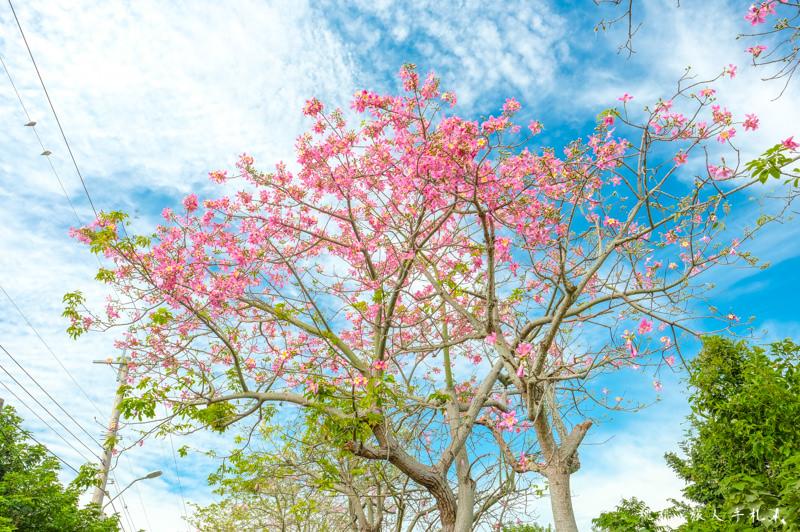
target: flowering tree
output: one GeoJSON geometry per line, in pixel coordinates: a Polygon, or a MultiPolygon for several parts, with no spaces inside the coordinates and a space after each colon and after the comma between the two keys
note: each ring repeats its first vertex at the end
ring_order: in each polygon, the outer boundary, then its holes
{"type": "MultiPolygon", "coordinates": [[[[121,323],[128,328],[117,344],[129,350],[132,380],[123,407],[129,417],[153,416],[156,403],[167,403],[178,428],[196,424],[220,431],[233,424],[280,423],[270,406],[283,401],[299,406],[318,440],[361,459],[388,462],[433,498],[443,531],[471,530],[482,511],[475,494],[514,475],[539,474],[547,478],[557,530],[576,530],[570,495],[570,475],[579,469],[578,448],[594,422],[584,408],[593,404],[619,410],[621,400],[596,389],[594,378],[609,372],[675,363],[682,336],[696,334],[689,309],[705,292],[703,277],[709,269],[754,259],[738,249],[752,236],[751,230],[734,239],[722,231],[730,199],[759,182],[738,165],[733,141],[739,126],[755,130],[759,120],[750,114],[741,123],[715,101],[710,83],[681,84],[674,96],[637,112],[630,109],[631,95],[621,96],[619,107],[603,112],[594,133],[559,150],[529,151],[514,119],[520,103],[508,99],[499,115],[472,121],[444,112],[457,101],[431,74],[423,80],[409,64],[400,71],[405,93],[397,96],[358,92],[351,107],[366,118],[357,129],[348,129],[342,110],[328,111],[314,98],[303,109],[315,125],[297,140],[297,171],[279,163],[273,173],[261,173],[246,154],[236,164],[245,187],[233,196],[201,202],[192,194],[185,199],[183,212],[164,211],[165,224],[148,237],[123,235],[124,213],[108,213],[73,235],[116,263],[114,269],[100,271],[98,278],[116,287],[123,298],[110,298],[104,315],[83,311],[79,294],[67,295],[72,335],[121,323]],[[615,127],[637,137],[636,144],[616,135],[615,127]]],[[[770,173],[786,174],[799,146],[790,138],[760,163],[770,173]]],[[[739,319],[713,310],[710,315],[724,330],[739,319]]],[[[223,170],[210,175],[221,183],[230,179],[223,170]]],[[[542,126],[533,120],[527,130],[534,136],[542,126]]]]}
{"type": "MultiPolygon", "coordinates": [[[[775,0],[751,3],[743,17],[754,29],[755,33],[737,35],[737,39],[745,37],[751,39],[770,37],[776,34],[780,39],[771,49],[762,42],[746,48],[744,52],[751,55],[754,66],[775,65],[777,69],[768,79],[786,78],[782,94],[800,64],[800,2],[789,0],[775,0]],[[770,28],[765,30],[763,24],[767,24],[770,28]]],[[[600,20],[594,31],[604,30],[619,22],[627,23],[627,41],[619,47],[619,51],[626,50],[629,58],[634,52],[633,39],[642,23],[634,25],[634,0],[593,0],[596,5],[605,4],[624,5],[623,12],[614,18],[600,20]]],[[[680,6],[680,0],[676,4],[680,6]]]]}

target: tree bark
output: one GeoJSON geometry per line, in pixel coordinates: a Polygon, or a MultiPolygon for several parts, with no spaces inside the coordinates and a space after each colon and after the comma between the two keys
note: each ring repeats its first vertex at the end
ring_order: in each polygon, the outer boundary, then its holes
{"type": "Polygon", "coordinates": [[[556,532],[578,532],[577,526],[572,505],[570,485],[570,478],[571,474],[568,469],[548,473],[547,477],[549,485],[549,490],[551,501],[551,505],[556,532]]]}
{"type": "Polygon", "coordinates": [[[468,532],[472,529],[475,499],[475,490],[476,484],[471,475],[471,471],[469,459],[466,449],[463,446],[459,451],[456,458],[456,469],[458,481],[458,502],[454,526],[456,531],[461,532],[468,532]]]}

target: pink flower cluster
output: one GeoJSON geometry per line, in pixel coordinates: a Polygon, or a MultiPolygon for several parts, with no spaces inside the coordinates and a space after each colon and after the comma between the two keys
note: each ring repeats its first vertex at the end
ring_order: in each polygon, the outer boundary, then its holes
{"type": "Polygon", "coordinates": [[[756,26],[761,23],[765,23],[767,14],[775,14],[775,10],[776,2],[761,2],[760,5],[752,4],[748,10],[748,12],[743,19],[750,21],[752,26],[756,26]]]}
{"type": "Polygon", "coordinates": [[[754,58],[758,57],[761,53],[763,51],[768,49],[768,47],[767,46],[755,45],[757,46],[750,47],[744,50],[745,52],[750,53],[752,54],[754,58]]]}

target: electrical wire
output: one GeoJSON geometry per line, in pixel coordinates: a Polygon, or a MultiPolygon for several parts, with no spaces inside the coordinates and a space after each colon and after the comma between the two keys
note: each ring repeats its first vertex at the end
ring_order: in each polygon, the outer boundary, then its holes
{"type": "Polygon", "coordinates": [[[33,55],[22,27],[12,4],[11,0],[8,0],[8,2],[27,49],[49,104],[69,153],[92,209],[96,218],[98,215],[87,187],[74,156],[59,119],[36,62],[33,55]]]}
{"type": "MultiPolygon", "coordinates": [[[[65,465],[71,469],[77,474],[81,474],[78,470],[52,451],[45,445],[34,438],[30,432],[25,430],[18,425],[9,421],[9,422],[20,430],[22,434],[31,439],[36,443],[41,446],[49,453],[65,465]]],[[[45,424],[51,431],[55,432],[53,428],[45,421],[18,396],[4,383],[0,380],[0,384],[8,391],[24,406],[45,424]]],[[[82,459],[86,458],[73,446],[57,432],[55,433],[76,451],[82,459]]],[[[7,435],[6,438],[8,440],[7,435]]]]}
{"type": "Polygon", "coordinates": [[[119,517],[121,513],[117,510],[115,505],[113,501],[109,501],[109,505],[110,504],[115,515],[117,515],[117,522],[119,525],[122,532],[126,532],[122,522],[121,518],[119,517]]]}
{"type": "MultiPolygon", "coordinates": [[[[0,288],[18,312],[44,345],[59,365],[67,374],[84,396],[92,405],[101,417],[105,416],[91,398],[67,369],[49,346],[35,328],[4,288],[0,284],[0,288]]],[[[43,151],[45,150],[44,145],[35,127],[35,123],[30,116],[11,76],[10,72],[1,57],[0,58],[8,78],[20,104],[33,129],[43,151]]],[[[75,209],[74,205],[49,157],[48,160],[49,163],[65,197],[67,200],[79,226],[83,224],[75,209]]],[[[96,257],[98,264],[102,267],[99,257],[96,257]]],[[[146,516],[147,516],[146,508],[143,503],[143,509],[146,516]]]]}
{"type": "MultiPolygon", "coordinates": [[[[36,129],[36,122],[32,119],[25,106],[8,69],[1,55],[0,56],[0,63],[3,67],[21,106],[28,120],[27,126],[28,124],[34,132],[41,147],[42,153],[46,153],[48,151],[45,147],[41,138],[36,129]]],[[[78,226],[82,226],[84,225],[78,215],[74,205],[61,180],[49,156],[48,155],[47,160],[58,182],[60,187],[68,202],[78,222],[78,226]]]]}
{"type": "MultiPolygon", "coordinates": [[[[149,516],[140,491],[138,483],[133,487],[135,487],[143,512],[149,530],[152,530],[152,526],[149,520],[149,516]]],[[[124,453],[128,465],[128,469],[133,477],[133,468],[129,457],[127,453],[124,453]]]]}
{"type": "Polygon", "coordinates": [[[2,291],[17,311],[27,324],[33,331],[51,355],[70,378],[89,402],[102,417],[103,414],[98,407],[92,400],[65,366],[39,333],[19,307],[5,290],[1,284],[0,287],[0,291],[2,291]]]}
{"type": "MultiPolygon", "coordinates": [[[[160,439],[159,441],[163,458],[165,463],[168,463],[169,461],[167,457],[164,445],[164,440],[160,439]]],[[[176,468],[174,472],[171,468],[167,469],[170,475],[170,478],[175,478],[179,483],[179,473],[176,468]]],[[[178,507],[179,513],[181,509],[181,501],[178,497],[178,492],[174,492],[175,500],[178,507]]]]}
{"type": "MultiPolygon", "coordinates": [[[[122,493],[127,488],[119,489],[120,485],[115,474],[113,472],[111,475],[113,478],[114,485],[118,493],[116,497],[118,498],[122,506],[122,515],[124,515],[127,521],[130,526],[131,530],[135,530],[136,528],[133,523],[127,504],[122,493]]],[[[112,503],[112,508],[116,510],[112,503]]]]}
{"type": "MultiPolygon", "coordinates": [[[[55,403],[58,408],[84,432],[91,440],[102,448],[103,444],[98,441],[71,416],[49,393],[46,389],[39,384],[36,380],[11,354],[11,353],[0,344],[0,348],[34,383],[49,399],[55,403]]],[[[51,413],[45,409],[59,424],[86,447],[90,452],[94,452],[78,438],[56,417],[51,413]]],[[[43,408],[45,408],[38,400],[26,390],[27,393],[43,408]]],[[[15,382],[19,383],[8,371],[3,368],[15,382]]]]}
{"type": "MultiPolygon", "coordinates": [[[[97,406],[91,399],[85,391],[76,380],[63,364],[62,364],[60,360],[46,342],[19,307],[3,287],[0,284],[0,291],[2,291],[20,315],[28,325],[33,331],[39,339],[45,346],[50,353],[55,359],[61,367],[80,390],[89,402],[98,412],[101,416],[103,415],[97,406]]],[[[146,507],[141,496],[138,485],[134,487],[136,488],[145,518],[148,524],[148,528],[152,530],[152,526],[149,520],[149,516],[147,512],[146,507]]],[[[131,530],[134,530],[135,528],[132,521],[132,517],[128,509],[127,505],[122,497],[119,497],[122,501],[125,514],[129,524],[131,526],[131,530]]],[[[62,407],[61,409],[80,427],[80,425],[68,414],[62,407]]],[[[130,460],[126,454],[126,458],[128,462],[129,468],[132,469],[130,464],[130,460]]],[[[114,506],[112,502],[112,509],[117,513],[115,506],[114,506]]],[[[16,360],[12,356],[12,360],[19,365],[16,360]]],[[[91,435],[84,431],[89,437],[93,439],[91,435]]],[[[20,99],[20,104],[24,106],[24,105],[20,99]]],[[[67,465],[74,470],[68,463],[67,465]]],[[[69,205],[73,206],[72,205],[71,200],[69,205]]],[[[67,196],[68,202],[69,200],[69,196],[67,196]]],[[[122,523],[120,523],[120,527],[122,527],[122,523]]],[[[26,374],[31,377],[26,371],[26,374]]],[[[25,370],[20,366],[23,371],[25,370]]],[[[66,191],[64,191],[64,192],[66,196],[66,191]]],[[[78,219],[78,220],[80,224],[80,219],[78,219]]],[[[95,442],[99,444],[95,439],[95,442]]],[[[75,212],[76,216],[77,218],[77,214],[75,212]]],[[[74,213],[74,206],[73,211],[74,213]]],[[[37,136],[38,139],[38,133],[37,136]]]]}
{"type": "MultiPolygon", "coordinates": [[[[56,430],[33,409],[26,403],[7,385],[0,380],[0,384],[9,391],[12,395],[41,421],[46,426],[73,449],[84,461],[89,462],[92,460],[86,458],[79,449],[78,449],[63,436],[60,432],[56,430]]],[[[38,403],[35,397],[28,392],[1,364],[0,368],[7,374],[32,398],[38,403]]],[[[85,447],[87,446],[73,434],[69,432],[80,443],[85,447]]],[[[52,416],[50,412],[45,409],[46,412],[52,416]]],[[[54,419],[58,422],[57,418],[54,419]]]]}
{"type": "Polygon", "coordinates": [[[56,454],[51,450],[44,444],[40,442],[29,432],[25,431],[25,435],[43,448],[50,454],[55,457],[55,458],[75,472],[76,474],[80,474],[79,470],[78,470],[72,466],[62,458],[56,454]]]}
{"type": "MultiPolygon", "coordinates": [[[[60,131],[86,195],[96,218],[98,214],[91,197],[86,184],[73,153],[49,94],[38,66],[36,62],[11,0],[8,0],[8,2],[22,37],[43,89],[60,131]]],[[[185,498],[180,480],[180,473],[178,469],[177,462],[175,455],[174,444],[170,434],[170,441],[173,453],[173,461],[176,473],[176,478],[179,485],[183,505],[184,515],[188,515],[186,508],[185,498]]],[[[66,192],[56,171],[51,162],[50,163],[62,189],[78,221],[79,225],[83,225],[79,217],[69,196],[66,192]]],[[[7,69],[4,62],[3,64],[10,81],[25,112],[29,119],[29,123],[32,122],[23,103],[7,69]]],[[[39,140],[44,152],[46,151],[40,138],[39,140]]],[[[122,226],[123,231],[126,235],[125,226],[122,226]]],[[[39,138],[38,133],[35,134],[39,138]]]]}
{"type": "Polygon", "coordinates": [[[182,505],[183,503],[184,516],[188,517],[188,513],[186,507],[186,503],[182,486],[180,479],[180,473],[178,467],[173,438],[172,437],[172,433],[169,433],[169,437],[172,450],[172,454],[175,471],[181,497],[182,505]]]}

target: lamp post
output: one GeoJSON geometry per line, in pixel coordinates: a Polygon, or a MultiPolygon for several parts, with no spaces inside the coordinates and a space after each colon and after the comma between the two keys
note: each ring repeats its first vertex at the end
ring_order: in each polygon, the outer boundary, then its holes
{"type": "Polygon", "coordinates": [[[111,498],[109,500],[103,507],[103,510],[107,506],[113,502],[113,500],[117,498],[135,483],[142,480],[155,478],[162,475],[162,471],[158,470],[150,473],[142,477],[135,479],[122,490],[118,494],[111,498]]]}

